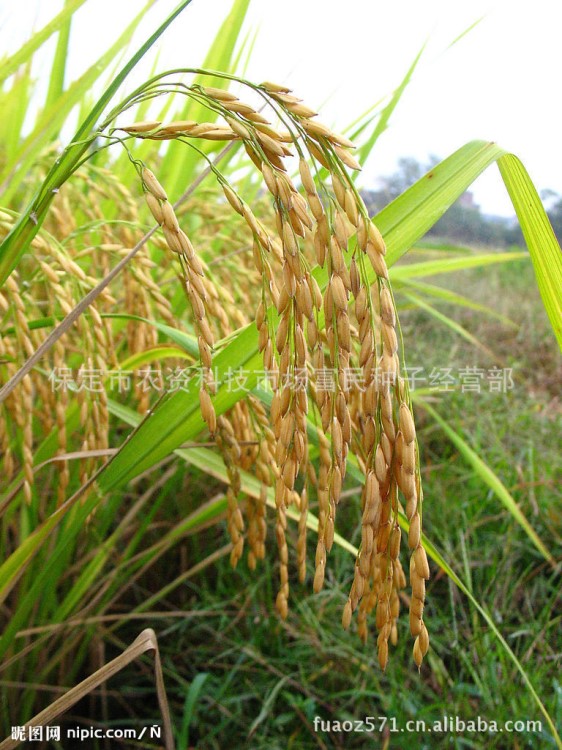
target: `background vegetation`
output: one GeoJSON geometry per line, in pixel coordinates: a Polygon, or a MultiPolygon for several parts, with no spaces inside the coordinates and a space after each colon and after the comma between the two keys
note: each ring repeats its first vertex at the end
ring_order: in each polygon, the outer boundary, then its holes
{"type": "MultiPolygon", "coordinates": [[[[524,241],[520,226],[515,219],[486,214],[475,201],[472,193],[468,190],[428,232],[428,236],[463,243],[493,247],[509,247],[515,245],[524,246],[524,241]]],[[[397,172],[379,178],[377,189],[364,190],[364,198],[371,211],[374,214],[400,195],[442,160],[432,155],[424,165],[412,157],[399,158],[397,172]]],[[[559,242],[562,235],[562,197],[552,190],[544,190],[541,195],[553,230],[559,242]]]]}

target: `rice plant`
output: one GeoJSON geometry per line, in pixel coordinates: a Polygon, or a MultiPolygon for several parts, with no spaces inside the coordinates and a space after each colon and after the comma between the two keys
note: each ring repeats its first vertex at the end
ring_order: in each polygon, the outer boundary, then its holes
{"type": "MultiPolygon", "coordinates": [[[[183,539],[225,519],[230,563],[253,571],[276,551],[278,576],[274,601],[279,618],[286,619],[299,583],[322,592],[334,544],[351,553],[352,581],[340,614],[344,630],[352,626],[366,645],[374,632],[380,670],[393,670],[388,648],[411,633],[413,661],[419,671],[430,650],[431,622],[424,619],[426,586],[434,569],[441,571],[469,597],[515,665],[559,746],[554,722],[527,674],[486,609],[421,528],[431,513],[431,499],[424,500],[414,406],[430,415],[524,531],[544,565],[553,569],[555,558],[500,479],[422,395],[410,391],[398,313],[400,299],[432,309],[407,286],[425,275],[519,259],[522,252],[476,255],[393,267],[486,167],[497,161],[522,227],[544,304],[558,341],[562,340],[560,308],[561,252],[532,183],[520,161],[494,144],[475,141],[458,150],[372,219],[353,180],[376,140],[377,128],[362,148],[324,124],[318,114],[284,85],[248,81],[234,72],[235,40],[228,31],[234,17],[239,29],[247,4],[238,2],[217,35],[216,48],[228,51],[225,69],[185,68],[156,74],[116,103],[115,98],[133,68],[190,3],[182,3],[112,80],[60,153],[52,142],[61,124],[42,112],[27,151],[23,137],[2,155],[0,275],[1,352],[0,434],[3,462],[1,598],[5,622],[0,647],[3,661],[3,725],[47,724],[147,649],[155,651],[156,686],[167,748],[175,742],[155,633],[147,630],[118,657],[95,670],[87,655],[96,643],[95,618],[134,623],[135,609],[126,604],[137,581],[183,539]],[[166,485],[197,468],[219,492],[165,508],[166,485]],[[361,533],[357,547],[338,533],[341,515],[353,514],[361,533]],[[45,700],[33,683],[72,688],[55,702],[45,700]],[[407,604],[409,625],[404,627],[400,604],[407,604]]],[[[21,53],[0,66],[6,102],[17,96],[15,79],[46,36],[38,31],[21,53]]],[[[75,2],[55,19],[62,59],[75,2]]],[[[140,611],[165,598],[173,583],[163,580],[153,589],[140,611]]],[[[68,114],[79,99],[68,97],[63,106],[68,114]]],[[[379,115],[381,119],[398,104],[395,97],[379,115]]]]}

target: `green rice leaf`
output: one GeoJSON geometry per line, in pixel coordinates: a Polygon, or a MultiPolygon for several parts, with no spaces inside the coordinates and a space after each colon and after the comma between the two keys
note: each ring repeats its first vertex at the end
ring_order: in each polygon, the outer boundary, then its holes
{"type": "Polygon", "coordinates": [[[18,71],[14,76],[11,89],[0,92],[1,109],[3,116],[0,123],[0,136],[6,160],[10,160],[17,157],[21,140],[21,134],[33,90],[33,82],[31,76],[31,61],[26,66],[18,71]]]}
{"type": "MultiPolygon", "coordinates": [[[[204,61],[202,68],[227,73],[234,73],[234,55],[244,20],[251,0],[234,0],[230,11],[221,25],[204,61]]],[[[161,171],[162,178],[168,187],[169,193],[173,196],[178,190],[180,185],[188,184],[193,178],[195,171],[201,160],[191,149],[182,148],[181,144],[171,142],[162,162],[161,171]]],[[[217,115],[207,107],[189,98],[175,119],[215,122],[217,115]]],[[[228,88],[228,79],[200,74],[195,77],[193,82],[200,85],[211,85],[218,88],[228,88]]],[[[216,148],[217,144],[202,144],[202,149],[205,153],[216,148]]]]}
{"type": "MultiPolygon", "coordinates": [[[[64,90],[64,83],[71,25],[73,15],[69,15],[61,26],[58,40],[52,67],[50,80],[45,107],[47,109],[53,105],[62,94],[64,90]]],[[[70,4],[69,0],[65,1],[65,8],[70,4]]]]}
{"type": "MultiPolygon", "coordinates": [[[[16,266],[30,243],[40,229],[54,196],[62,184],[66,181],[88,149],[95,135],[94,128],[107,106],[132,70],[180,13],[190,4],[191,0],[184,0],[177,7],[136,52],[104,92],[81,124],[70,145],[53,166],[39,190],[16,224],[0,245],[0,286],[16,266]]],[[[115,115],[109,115],[109,121],[115,115]]]]}
{"type": "Polygon", "coordinates": [[[357,150],[357,158],[362,165],[369,156],[382,133],[387,129],[390,118],[403,95],[405,90],[410,82],[416,68],[425,49],[425,43],[416,56],[398,87],[395,89],[389,102],[383,109],[377,119],[376,125],[366,142],[357,150]]]}
{"type": "Polygon", "coordinates": [[[494,264],[515,261],[528,256],[526,252],[484,253],[471,253],[463,257],[451,258],[445,258],[437,260],[415,262],[392,268],[390,275],[392,281],[402,281],[455,272],[460,270],[484,267],[494,264]]]}
{"type": "Polygon", "coordinates": [[[455,201],[484,170],[505,153],[497,144],[483,141],[472,141],[459,149],[432,169],[406,191],[387,206],[375,217],[375,222],[385,238],[387,246],[387,264],[391,265],[417,242],[439,219],[455,201]]]}
{"type": "Polygon", "coordinates": [[[519,159],[512,154],[505,154],[498,161],[498,166],[518,217],[525,240],[531,256],[540,293],[545,307],[560,347],[562,348],[562,251],[545,212],[538,194],[525,168],[519,159]]]}
{"type": "Polygon", "coordinates": [[[512,496],[496,474],[492,470],[476,453],[460,435],[424,400],[418,400],[417,403],[430,414],[457,448],[463,457],[473,468],[475,472],[482,480],[495,494],[515,520],[524,530],[534,545],[541,554],[551,565],[555,566],[555,561],[552,555],[547,549],[520,509],[512,496]]]}
{"type": "Polygon", "coordinates": [[[87,0],[69,0],[57,16],[45,26],[37,32],[14,54],[11,57],[0,62],[0,83],[17,71],[19,66],[31,60],[35,51],[43,45],[49,38],[66,24],[79,7],[81,7],[87,0]]]}
{"type": "MultiPolygon", "coordinates": [[[[477,311],[502,321],[505,325],[516,328],[517,324],[509,318],[499,313],[491,307],[476,302],[462,295],[456,293],[448,289],[431,284],[410,279],[404,279],[401,284],[408,289],[413,289],[427,296],[440,300],[458,307],[463,307],[477,311]]],[[[402,288],[398,284],[396,288],[402,288]]]]}
{"type": "Polygon", "coordinates": [[[494,353],[474,336],[456,321],[447,315],[429,304],[417,295],[409,293],[404,293],[405,297],[415,304],[414,305],[424,310],[436,319],[450,328],[470,343],[481,350],[494,360],[495,357],[494,353]]]}
{"type": "Polygon", "coordinates": [[[193,357],[178,347],[166,345],[159,345],[133,355],[124,360],[120,364],[120,369],[126,371],[130,371],[138,369],[152,362],[160,362],[172,358],[193,361],[193,357]]]}

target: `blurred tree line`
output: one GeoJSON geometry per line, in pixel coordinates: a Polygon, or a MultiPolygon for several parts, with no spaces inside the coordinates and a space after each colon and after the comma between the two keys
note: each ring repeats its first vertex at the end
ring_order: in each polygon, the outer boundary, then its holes
{"type": "MultiPolygon", "coordinates": [[[[467,191],[459,199],[429,231],[428,236],[460,242],[507,247],[514,245],[524,245],[522,234],[516,219],[483,214],[474,200],[472,192],[467,191]]],[[[439,163],[440,159],[432,155],[424,165],[412,157],[404,157],[399,160],[396,172],[380,178],[378,189],[362,191],[363,198],[372,216],[402,193],[439,163]]],[[[541,196],[558,240],[562,241],[562,196],[548,189],[541,196]]]]}

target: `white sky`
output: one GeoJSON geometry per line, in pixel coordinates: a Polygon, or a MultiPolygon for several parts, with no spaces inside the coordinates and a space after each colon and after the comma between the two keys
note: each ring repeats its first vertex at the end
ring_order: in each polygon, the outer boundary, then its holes
{"type": "MultiPolygon", "coordinates": [[[[362,185],[374,187],[377,175],[392,173],[399,157],[412,155],[424,162],[431,152],[443,158],[470,139],[491,139],[520,156],[539,190],[550,188],[562,194],[562,97],[559,89],[562,70],[562,3],[557,0],[536,0],[532,3],[515,0],[473,0],[461,3],[450,0],[283,0],[252,0],[245,29],[259,30],[246,75],[257,82],[267,79],[289,84],[306,103],[320,111],[321,119],[339,131],[376,101],[390,92],[399,82],[424,42],[428,42],[420,67],[363,172],[362,185]],[[482,15],[484,20],[449,51],[448,45],[482,15]]],[[[231,0],[194,0],[159,43],[159,69],[200,65],[216,31],[231,6],[231,0]]],[[[77,13],[70,63],[73,78],[94,61],[143,5],[140,0],[91,0],[77,13]]],[[[32,18],[37,28],[62,8],[62,0],[0,0],[0,34],[3,50],[12,50],[26,38],[32,18]]],[[[508,215],[514,214],[497,169],[492,166],[473,188],[477,200],[486,212],[508,215]]],[[[158,0],[134,39],[139,42],[177,5],[177,0],[158,0]]],[[[143,69],[146,74],[153,62],[153,56],[143,69]]]]}

